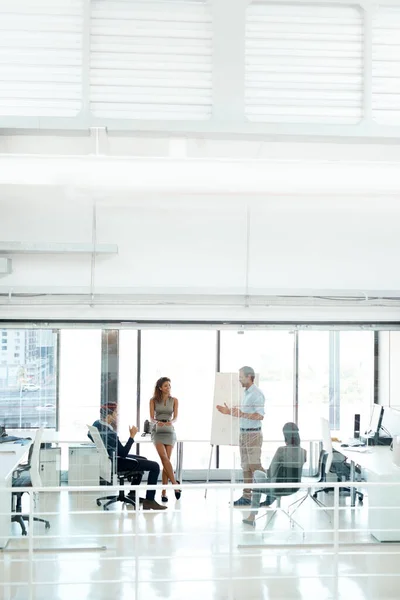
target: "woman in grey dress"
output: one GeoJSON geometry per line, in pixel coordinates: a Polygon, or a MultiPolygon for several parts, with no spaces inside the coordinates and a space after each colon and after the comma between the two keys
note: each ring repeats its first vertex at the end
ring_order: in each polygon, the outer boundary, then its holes
{"type": "MultiPolygon", "coordinates": [[[[169,378],[165,377],[161,377],[156,383],[153,396],[150,401],[150,419],[153,424],[151,434],[151,438],[160,457],[163,466],[162,477],[162,483],[167,485],[169,480],[174,485],[181,483],[175,479],[173,468],[170,460],[173,447],[176,441],[176,436],[173,424],[177,419],[178,415],[178,399],[171,396],[171,383],[169,378]]],[[[162,491],[162,502],[168,501],[165,488],[162,491]]],[[[176,499],[181,498],[181,490],[174,490],[176,499]]]]}

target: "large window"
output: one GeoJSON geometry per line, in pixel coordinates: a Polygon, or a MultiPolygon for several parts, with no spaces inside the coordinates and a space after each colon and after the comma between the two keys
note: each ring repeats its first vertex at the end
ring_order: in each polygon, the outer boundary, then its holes
{"type": "Polygon", "coordinates": [[[319,436],[321,430],[320,421],[321,417],[329,419],[329,331],[299,331],[298,336],[298,422],[301,437],[311,439],[319,436]]]}
{"type": "Polygon", "coordinates": [[[317,437],[320,432],[320,417],[328,419],[332,431],[340,431],[342,435],[351,435],[354,425],[354,414],[361,414],[363,429],[367,425],[373,400],[374,372],[374,344],[373,331],[300,331],[299,336],[299,420],[299,427],[303,437],[317,437]]]}
{"type": "Polygon", "coordinates": [[[4,425],[9,428],[34,427],[47,427],[51,428],[56,426],[57,343],[57,333],[50,330],[37,329],[7,330],[3,329],[1,333],[0,378],[0,425],[4,425]]]}
{"type": "MultiPolygon", "coordinates": [[[[158,378],[165,376],[171,378],[172,394],[179,399],[179,415],[176,427],[180,437],[185,440],[210,440],[211,422],[216,364],[216,331],[182,330],[167,330],[146,330],[141,332],[141,388],[140,421],[149,418],[149,401],[153,394],[155,384],[158,378]]],[[[185,468],[206,468],[208,464],[210,446],[206,444],[198,444],[191,442],[185,445],[185,468]]],[[[147,444],[140,450],[149,458],[157,458],[156,450],[147,444]]]]}
{"type": "Polygon", "coordinates": [[[372,405],[374,401],[374,333],[370,331],[343,331],[339,333],[340,339],[340,391],[340,431],[352,435],[354,428],[354,417],[356,413],[361,415],[361,432],[368,428],[372,405]]]}
{"type": "Polygon", "coordinates": [[[60,371],[59,394],[59,426],[65,440],[69,437],[85,440],[87,435],[87,424],[92,424],[99,416],[101,384],[101,330],[85,330],[73,329],[60,331],[60,371]]]}
{"type": "MultiPolygon", "coordinates": [[[[123,441],[129,436],[128,425],[136,424],[142,431],[144,419],[149,418],[149,403],[157,378],[167,375],[172,381],[172,392],[180,401],[179,419],[176,427],[179,437],[189,442],[185,444],[185,469],[207,469],[210,455],[210,439],[216,370],[236,374],[243,365],[251,365],[259,376],[259,385],[266,397],[266,414],[263,423],[264,439],[271,446],[282,439],[282,427],[285,422],[294,420],[296,415],[303,440],[319,438],[321,415],[329,420],[331,430],[346,435],[351,435],[355,413],[361,414],[361,429],[367,429],[374,393],[374,335],[373,331],[302,330],[297,333],[297,364],[295,353],[296,334],[288,330],[221,330],[217,345],[218,331],[205,329],[173,329],[162,325],[159,329],[136,330],[64,329],[59,331],[39,329],[0,329],[0,423],[9,429],[23,427],[59,427],[64,439],[86,439],[87,425],[98,418],[101,401],[119,401],[119,435],[123,441]]],[[[395,380],[400,335],[397,331],[380,337],[380,400],[385,401],[389,397],[397,398],[400,387],[395,380]]],[[[219,467],[230,469],[234,463],[236,448],[219,447],[219,467]]],[[[158,460],[156,452],[149,440],[140,438],[142,454],[158,460]]]]}
{"type": "MultiPolygon", "coordinates": [[[[294,337],[292,333],[288,331],[221,331],[221,349],[220,368],[221,372],[228,372],[237,373],[241,367],[247,365],[252,367],[259,376],[259,386],[264,393],[266,399],[265,416],[263,423],[264,440],[282,440],[282,427],[286,421],[293,421],[293,373],[294,337]]],[[[220,466],[228,468],[232,466],[232,451],[228,448],[220,448],[220,466]]]]}

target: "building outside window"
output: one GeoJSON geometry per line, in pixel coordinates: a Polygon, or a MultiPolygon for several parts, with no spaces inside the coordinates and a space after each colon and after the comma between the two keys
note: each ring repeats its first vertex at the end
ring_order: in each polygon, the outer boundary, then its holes
{"type": "Polygon", "coordinates": [[[30,427],[38,427],[42,426],[52,428],[56,426],[57,345],[58,335],[51,330],[22,330],[18,331],[11,329],[7,331],[7,346],[2,346],[3,354],[0,369],[0,424],[9,428],[30,427]],[[15,341],[18,337],[18,353],[15,341]]]}

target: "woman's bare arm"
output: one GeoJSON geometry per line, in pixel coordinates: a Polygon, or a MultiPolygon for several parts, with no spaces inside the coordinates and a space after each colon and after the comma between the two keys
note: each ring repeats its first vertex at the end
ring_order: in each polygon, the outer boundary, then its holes
{"type": "Polygon", "coordinates": [[[150,401],[149,407],[150,417],[150,421],[154,423],[158,422],[157,421],[154,416],[155,412],[154,401],[152,398],[150,401]]]}
{"type": "Polygon", "coordinates": [[[171,423],[175,423],[177,421],[178,417],[178,412],[179,406],[178,399],[176,398],[174,398],[173,413],[173,418],[171,421],[171,423]]]}

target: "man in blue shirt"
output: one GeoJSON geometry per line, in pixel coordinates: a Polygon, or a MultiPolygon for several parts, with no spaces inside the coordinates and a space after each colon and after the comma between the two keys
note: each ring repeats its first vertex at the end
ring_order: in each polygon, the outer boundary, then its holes
{"type": "MultiPolygon", "coordinates": [[[[255,374],[254,369],[248,366],[243,366],[239,372],[239,380],[241,384],[245,389],[244,397],[241,403],[240,407],[228,407],[226,403],[222,406],[218,405],[216,408],[222,413],[240,419],[240,428],[239,445],[242,469],[243,471],[243,482],[248,484],[253,482],[255,471],[264,471],[261,462],[261,451],[263,440],[261,422],[264,418],[265,397],[261,390],[254,384],[255,374]]],[[[244,488],[242,497],[234,502],[234,506],[242,506],[251,505],[252,489],[244,488]]]]}

